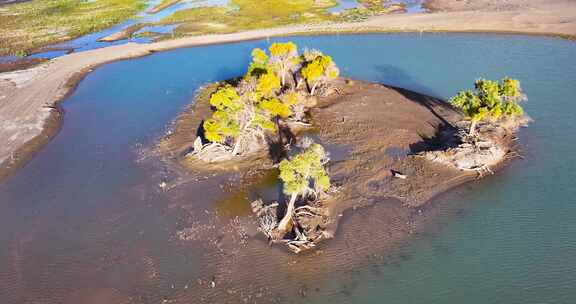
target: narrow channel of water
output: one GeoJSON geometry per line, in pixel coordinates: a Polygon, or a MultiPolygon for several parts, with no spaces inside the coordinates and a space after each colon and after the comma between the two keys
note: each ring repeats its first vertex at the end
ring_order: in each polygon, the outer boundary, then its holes
{"type": "MultiPolygon", "coordinates": [[[[252,47],[266,47],[267,41],[246,42],[169,51],[142,58],[105,65],[89,75],[63,104],[66,113],[62,130],[28,165],[0,186],[0,303],[160,303],[165,299],[194,304],[206,278],[204,250],[201,241],[183,245],[174,237],[178,230],[190,224],[190,219],[180,215],[189,210],[193,221],[207,219],[217,213],[240,216],[246,210],[220,202],[227,197],[206,197],[218,189],[218,179],[213,185],[214,189],[197,189],[192,182],[165,194],[156,187],[166,174],[161,164],[142,156],[142,148],[150,146],[163,134],[167,125],[187,104],[202,84],[243,74],[252,47]]],[[[372,35],[301,37],[291,39],[303,47],[317,48],[333,56],[346,76],[385,83],[444,98],[469,85],[478,77],[499,78],[506,75],[520,79],[529,99],[525,109],[536,121],[521,133],[524,159],[515,161],[503,171],[482,181],[467,185],[437,199],[434,218],[429,229],[395,250],[384,250],[371,256],[386,256],[382,259],[368,258],[343,274],[333,275],[329,264],[316,270],[323,277],[306,286],[305,292],[282,294],[275,289],[273,296],[282,303],[515,303],[576,303],[576,202],[576,157],[574,153],[576,110],[573,98],[576,94],[576,44],[565,40],[538,37],[472,34],[380,34],[372,35]]],[[[282,279],[286,285],[297,285],[303,280],[284,267],[273,273],[250,273],[248,277],[255,282],[282,279]]],[[[377,209],[350,215],[341,233],[355,229],[363,231],[358,222],[377,222],[377,209]]],[[[207,294],[215,297],[228,295],[219,285],[207,294]]],[[[250,298],[258,303],[269,303],[272,298],[250,298]]],[[[298,262],[298,256],[286,260],[298,262]]]]}
{"type": "MultiPolygon", "coordinates": [[[[153,42],[156,38],[144,35],[140,36],[138,35],[147,32],[163,35],[171,34],[178,25],[161,25],[155,24],[178,11],[192,8],[229,5],[230,0],[183,0],[156,13],[152,14],[148,13],[150,9],[161,3],[162,0],[150,0],[147,4],[147,8],[133,18],[97,32],[88,34],[65,42],[49,45],[28,57],[32,58],[51,59],[59,57],[71,52],[78,52],[131,42],[144,43],[148,43],[153,42]],[[152,25],[145,26],[135,32],[133,37],[110,42],[99,41],[99,39],[112,35],[139,23],[152,25]]],[[[332,8],[328,9],[329,12],[336,13],[361,6],[359,2],[355,0],[339,0],[338,5],[332,8]]],[[[422,0],[401,0],[394,3],[404,3],[406,6],[407,13],[423,13],[422,0]]],[[[7,56],[0,56],[0,63],[19,60],[16,56],[9,55],[7,56]]]]}

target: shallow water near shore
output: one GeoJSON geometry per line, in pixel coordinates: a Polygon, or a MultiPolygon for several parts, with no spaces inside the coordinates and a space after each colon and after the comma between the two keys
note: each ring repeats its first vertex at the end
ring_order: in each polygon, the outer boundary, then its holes
{"type": "MultiPolygon", "coordinates": [[[[520,132],[523,160],[516,160],[496,175],[459,188],[434,200],[424,229],[393,249],[377,245],[382,236],[377,215],[395,210],[391,201],[346,214],[336,239],[321,249],[342,248],[339,263],[311,267],[310,273],[296,274],[285,266],[240,276],[245,281],[253,281],[253,289],[230,295],[231,286],[207,287],[206,280],[211,280],[210,265],[224,262],[204,255],[209,251],[201,239],[182,243],[175,237],[178,231],[195,223],[198,234],[213,231],[212,225],[227,223],[233,232],[247,211],[233,202],[245,202],[245,192],[219,189],[231,181],[211,176],[207,188],[200,188],[190,179],[167,193],[160,191],[157,183],[173,175],[163,164],[143,152],[162,136],[167,126],[190,101],[201,85],[243,74],[252,47],[264,47],[270,42],[263,40],[176,50],[137,59],[108,64],[89,74],[74,93],[62,104],[66,112],[61,133],[25,167],[0,185],[0,303],[134,303],[200,303],[226,297],[230,302],[287,303],[568,303],[576,303],[576,202],[576,156],[574,152],[576,112],[574,97],[576,93],[576,43],[553,38],[478,34],[378,34],[290,38],[302,47],[317,48],[333,56],[345,76],[394,85],[437,97],[448,98],[460,89],[470,87],[476,77],[497,78],[508,76],[520,79],[529,99],[525,109],[536,122],[520,132]],[[360,235],[363,246],[346,248],[341,235],[360,235]]],[[[295,257],[267,247],[258,240],[248,240],[255,248],[248,257],[254,265],[267,262],[265,255],[286,256],[285,263],[309,263],[311,256],[295,257]]]]}

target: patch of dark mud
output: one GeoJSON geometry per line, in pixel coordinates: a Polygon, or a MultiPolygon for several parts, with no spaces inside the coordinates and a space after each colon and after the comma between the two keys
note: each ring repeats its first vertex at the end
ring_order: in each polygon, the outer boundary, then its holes
{"type": "Polygon", "coordinates": [[[13,71],[26,69],[31,68],[40,64],[47,61],[47,59],[41,58],[35,58],[26,57],[20,58],[14,60],[6,61],[0,61],[0,73],[13,71]]]}

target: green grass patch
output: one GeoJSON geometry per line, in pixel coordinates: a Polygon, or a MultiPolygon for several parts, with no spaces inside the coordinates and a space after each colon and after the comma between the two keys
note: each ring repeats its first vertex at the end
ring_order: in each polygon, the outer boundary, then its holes
{"type": "Polygon", "coordinates": [[[177,33],[190,35],[205,34],[228,33],[254,29],[265,28],[294,24],[316,23],[335,20],[335,16],[325,10],[338,4],[335,0],[294,0],[290,1],[282,0],[231,0],[229,6],[223,7],[204,7],[181,10],[162,20],[162,24],[180,24],[176,29],[177,33]]]}
{"type": "Polygon", "coordinates": [[[27,53],[36,48],[71,39],[90,33],[102,30],[113,25],[129,19],[145,8],[146,0],[95,0],[91,1],[81,0],[33,0],[31,1],[7,6],[0,8],[0,55],[27,53]]]}
{"type": "Polygon", "coordinates": [[[402,11],[404,6],[385,0],[359,0],[361,7],[334,14],[326,10],[337,5],[338,0],[231,0],[229,6],[219,7],[199,7],[178,11],[161,21],[162,24],[179,24],[174,33],[179,36],[229,33],[257,29],[298,24],[315,24],[328,21],[341,22],[356,22],[363,21],[372,16],[402,11]]]}

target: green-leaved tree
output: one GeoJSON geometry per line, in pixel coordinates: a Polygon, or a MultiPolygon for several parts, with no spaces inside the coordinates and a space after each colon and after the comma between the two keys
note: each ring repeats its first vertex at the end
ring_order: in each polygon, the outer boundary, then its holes
{"type": "Polygon", "coordinates": [[[268,67],[269,57],[264,50],[259,48],[255,48],[251,53],[252,57],[252,61],[249,66],[245,78],[256,77],[260,76],[268,71],[268,67]]]}
{"type": "Polygon", "coordinates": [[[298,49],[296,44],[292,42],[287,42],[285,43],[273,43],[269,48],[270,56],[270,62],[277,67],[278,73],[281,79],[282,86],[286,85],[286,75],[292,72],[292,70],[300,64],[300,58],[298,55],[298,49]]]}
{"type": "Polygon", "coordinates": [[[272,118],[277,116],[281,118],[287,118],[291,115],[291,111],[289,106],[276,98],[272,98],[266,99],[261,100],[258,104],[258,108],[259,108],[267,112],[272,118]]]}
{"type": "Polygon", "coordinates": [[[254,118],[251,124],[255,127],[258,127],[265,131],[276,132],[278,131],[276,123],[274,119],[278,117],[284,119],[290,116],[292,113],[289,106],[283,103],[276,98],[270,98],[268,99],[262,99],[256,106],[254,118]]]}
{"type": "Polygon", "coordinates": [[[301,71],[302,75],[307,82],[310,89],[310,94],[314,95],[318,85],[334,79],[339,76],[339,70],[333,61],[331,57],[320,53],[313,59],[305,63],[301,71]]]}
{"type": "Polygon", "coordinates": [[[259,99],[263,97],[269,97],[275,94],[281,87],[281,82],[275,73],[268,69],[257,78],[256,88],[256,92],[257,97],[255,98],[259,99]]]}
{"type": "Polygon", "coordinates": [[[238,119],[238,114],[244,109],[244,105],[241,100],[235,89],[230,86],[226,86],[219,89],[210,96],[210,103],[215,109],[215,110],[211,118],[206,120],[203,125],[206,139],[212,142],[225,144],[228,142],[234,142],[240,131],[240,125],[238,119]]]}
{"type": "Polygon", "coordinates": [[[475,90],[465,90],[460,92],[455,96],[451,98],[449,102],[463,113],[466,118],[471,122],[469,131],[469,135],[474,135],[476,131],[476,127],[477,123],[483,120],[492,120],[507,119],[523,115],[524,111],[518,103],[526,99],[521,89],[519,81],[506,77],[499,82],[485,79],[480,79],[475,82],[475,90]]]}
{"type": "Polygon", "coordinates": [[[283,192],[290,197],[285,215],[278,226],[278,232],[282,235],[286,234],[292,228],[295,205],[298,197],[307,197],[311,194],[326,191],[330,186],[330,180],[324,167],[327,160],[327,156],[323,147],[318,144],[312,144],[303,152],[295,156],[289,160],[283,160],[279,165],[280,173],[280,177],[283,182],[283,192]]]}

